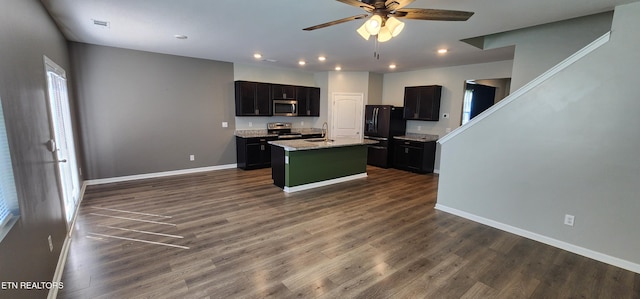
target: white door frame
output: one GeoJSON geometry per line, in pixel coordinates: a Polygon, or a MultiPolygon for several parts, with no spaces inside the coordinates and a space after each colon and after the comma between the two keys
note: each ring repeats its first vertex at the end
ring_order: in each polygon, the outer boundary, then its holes
{"type": "Polygon", "coordinates": [[[71,233],[72,229],[71,224],[76,214],[80,196],[79,175],[77,164],[68,93],[68,88],[65,70],[50,59],[44,55],[45,78],[47,85],[46,96],[48,103],[48,108],[51,138],[48,145],[56,165],[56,173],[63,214],[65,220],[67,225],[67,232],[71,233]],[[52,91],[50,84],[49,73],[64,80],[64,88],[55,92],[62,93],[55,97],[50,96],[52,91]]]}

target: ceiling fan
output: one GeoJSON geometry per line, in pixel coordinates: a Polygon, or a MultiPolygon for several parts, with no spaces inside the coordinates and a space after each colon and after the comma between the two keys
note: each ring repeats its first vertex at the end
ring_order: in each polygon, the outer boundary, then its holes
{"type": "Polygon", "coordinates": [[[353,6],[361,8],[367,12],[367,14],[361,14],[305,28],[302,30],[309,31],[314,30],[351,21],[370,17],[357,31],[364,39],[368,40],[370,36],[377,36],[377,42],[384,42],[399,34],[405,24],[397,19],[399,18],[425,20],[448,21],[466,21],[475,13],[471,12],[451,10],[412,8],[403,8],[416,0],[336,0],[338,1],[353,6]]]}

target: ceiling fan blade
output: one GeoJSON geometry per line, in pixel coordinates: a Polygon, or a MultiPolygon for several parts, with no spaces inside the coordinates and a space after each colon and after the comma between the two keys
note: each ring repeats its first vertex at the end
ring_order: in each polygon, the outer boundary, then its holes
{"type": "Polygon", "coordinates": [[[446,21],[465,21],[469,19],[475,12],[458,11],[452,10],[429,9],[411,8],[406,8],[397,10],[394,15],[395,17],[411,19],[427,20],[446,21]]]}
{"type": "Polygon", "coordinates": [[[395,10],[400,9],[410,4],[416,0],[387,0],[385,3],[386,8],[389,10],[395,10]]]}
{"type": "Polygon", "coordinates": [[[353,6],[361,8],[369,12],[373,11],[375,8],[374,6],[367,3],[361,2],[357,0],[335,0],[352,6],[353,6]]]}
{"type": "Polygon", "coordinates": [[[309,31],[322,28],[323,28],[334,25],[354,20],[365,18],[369,15],[367,14],[359,14],[361,15],[357,15],[329,22],[305,28],[302,30],[309,31]]]}

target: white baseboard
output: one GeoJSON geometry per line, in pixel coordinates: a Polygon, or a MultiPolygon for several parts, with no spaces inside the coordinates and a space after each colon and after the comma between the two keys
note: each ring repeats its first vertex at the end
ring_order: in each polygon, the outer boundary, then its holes
{"type": "MultiPolygon", "coordinates": [[[[60,254],[52,282],[54,283],[58,283],[62,282],[62,277],[66,263],[67,258],[71,243],[72,235],[79,212],[80,206],[82,202],[87,185],[85,181],[81,188],[79,196],[78,203],[74,212],[73,218],[69,227],[69,231],[66,235],[60,254]]],[[[56,287],[52,287],[49,291],[47,299],[56,299],[59,289],[56,287]]]]}
{"type": "MultiPolygon", "coordinates": [[[[80,193],[77,207],[71,224],[64,240],[52,282],[58,283],[62,281],[62,277],[66,263],[72,239],[72,235],[79,211],[80,206],[83,200],[87,185],[94,185],[143,179],[154,178],[177,175],[197,173],[211,171],[236,168],[238,164],[229,164],[210,167],[206,167],[171,171],[127,176],[93,180],[87,180],[83,182],[80,193]]],[[[46,299],[53,299],[57,298],[59,288],[51,288],[46,299]]]]}
{"type": "Polygon", "coordinates": [[[582,247],[542,235],[525,230],[502,223],[453,208],[448,207],[440,204],[436,204],[435,209],[445,212],[480,223],[489,226],[517,235],[536,241],[555,247],[583,256],[608,264],[637,273],[640,273],[640,265],[635,263],[618,258],[582,247]]]}
{"type": "Polygon", "coordinates": [[[291,187],[287,187],[285,186],[283,190],[288,193],[296,192],[310,189],[325,186],[348,181],[364,178],[368,176],[366,172],[362,173],[348,176],[329,180],[318,182],[302,185],[291,187]]]}
{"type": "Polygon", "coordinates": [[[160,172],[143,174],[126,176],[109,178],[101,179],[89,180],[85,181],[86,184],[91,185],[95,185],[128,181],[144,179],[155,178],[178,175],[189,174],[212,171],[218,170],[227,169],[237,168],[237,164],[228,164],[226,165],[222,165],[207,167],[195,168],[179,170],[160,172]]]}

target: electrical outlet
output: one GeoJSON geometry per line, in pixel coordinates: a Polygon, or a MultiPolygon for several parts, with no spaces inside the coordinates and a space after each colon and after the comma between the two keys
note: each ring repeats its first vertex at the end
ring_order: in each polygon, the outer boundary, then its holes
{"type": "Polygon", "coordinates": [[[50,234],[47,239],[48,239],[48,243],[50,252],[53,252],[53,247],[52,238],[50,234]]]}
{"type": "Polygon", "coordinates": [[[248,123],[249,127],[252,127],[253,126],[252,122],[250,122],[248,123]]]}
{"type": "Polygon", "coordinates": [[[194,161],[195,159],[195,155],[191,154],[189,157],[190,161],[194,161]]]}
{"type": "Polygon", "coordinates": [[[228,122],[222,122],[222,126],[223,128],[227,128],[228,126],[228,122]]]}
{"type": "Polygon", "coordinates": [[[417,126],[417,130],[420,131],[421,131],[422,127],[423,126],[417,126]]]}
{"type": "Polygon", "coordinates": [[[567,214],[566,213],[564,220],[564,224],[570,226],[574,226],[574,224],[575,216],[567,214]]]}
{"type": "Polygon", "coordinates": [[[304,126],[304,121],[302,121],[300,122],[301,126],[304,126]]]}

